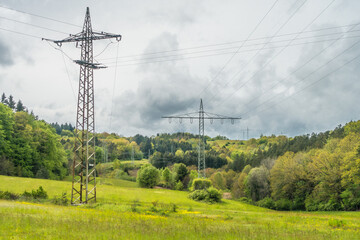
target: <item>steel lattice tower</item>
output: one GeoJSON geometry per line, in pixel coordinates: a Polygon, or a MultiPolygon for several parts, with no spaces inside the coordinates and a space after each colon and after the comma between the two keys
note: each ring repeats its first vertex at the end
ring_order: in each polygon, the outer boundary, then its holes
{"type": "Polygon", "coordinates": [[[199,117],[199,133],[198,152],[198,175],[199,179],[201,177],[205,178],[205,171],[206,167],[205,160],[205,148],[204,129],[204,124],[205,126],[204,118],[204,114],[202,98],[200,102],[199,117]]]}
{"type": "Polygon", "coordinates": [[[206,161],[205,158],[205,147],[206,143],[205,142],[204,131],[205,123],[205,119],[209,119],[211,124],[212,123],[214,119],[220,119],[222,123],[224,121],[223,120],[227,119],[231,120],[232,125],[236,119],[240,119],[242,118],[235,117],[231,117],[205,112],[203,106],[203,102],[201,98],[200,101],[200,107],[198,112],[182,114],[183,115],[164,116],[161,118],[168,118],[170,123],[172,119],[179,119],[179,123],[180,122],[184,119],[190,119],[191,124],[195,118],[199,120],[199,129],[198,152],[198,177],[201,178],[205,178],[206,161]]]}
{"type": "Polygon", "coordinates": [[[112,34],[101,32],[93,32],[91,24],[90,13],[89,8],[87,8],[82,32],[79,33],[62,40],[56,40],[44,39],[56,43],[60,48],[63,42],[73,42],[80,43],[81,49],[81,59],[73,61],[80,65],[79,88],[77,106],[76,122],[75,135],[74,154],[72,169],[73,178],[72,183],[71,204],[86,204],[92,200],[96,201],[96,192],[95,151],[95,123],[94,100],[94,80],[93,69],[105,68],[105,67],[93,62],[93,41],[103,39],[116,38],[117,42],[121,40],[121,35],[112,34]]]}

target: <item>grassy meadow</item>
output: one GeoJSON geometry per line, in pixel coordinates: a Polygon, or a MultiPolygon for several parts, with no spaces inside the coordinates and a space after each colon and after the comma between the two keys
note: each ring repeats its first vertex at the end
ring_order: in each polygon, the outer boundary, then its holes
{"type": "MultiPolygon", "coordinates": [[[[135,182],[113,179],[103,179],[99,178],[97,190],[98,201],[94,204],[79,206],[61,206],[52,204],[51,201],[41,202],[31,202],[0,200],[0,239],[146,239],[328,239],[360,239],[360,212],[282,212],[264,209],[232,200],[224,200],[219,204],[208,204],[194,201],[187,198],[188,193],[163,189],[146,189],[138,188],[135,182]]],[[[21,193],[35,189],[41,186],[47,191],[50,199],[65,193],[70,197],[71,183],[67,181],[57,181],[26,178],[0,176],[0,190],[21,193]]]]}

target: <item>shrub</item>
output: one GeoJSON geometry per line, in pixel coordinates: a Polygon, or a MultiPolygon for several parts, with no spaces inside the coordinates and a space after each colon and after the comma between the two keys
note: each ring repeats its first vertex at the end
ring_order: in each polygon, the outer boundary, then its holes
{"type": "Polygon", "coordinates": [[[336,219],[330,219],[328,222],[329,226],[333,228],[340,228],[345,226],[346,225],[344,221],[336,219]]]}
{"type": "Polygon", "coordinates": [[[53,203],[57,205],[68,205],[68,200],[66,194],[67,193],[64,193],[60,196],[55,196],[52,200],[53,203]]]}
{"type": "Polygon", "coordinates": [[[178,181],[175,186],[175,190],[181,190],[179,191],[183,190],[184,187],[182,182],[180,181],[178,181]]]}
{"type": "Polygon", "coordinates": [[[242,197],[238,199],[239,201],[245,203],[249,204],[253,204],[253,201],[250,199],[246,197],[242,197]]]}
{"type": "Polygon", "coordinates": [[[193,200],[198,201],[203,201],[205,200],[207,195],[207,191],[203,189],[204,190],[196,190],[190,193],[188,197],[193,200]]]}
{"type": "Polygon", "coordinates": [[[287,199],[280,199],[276,201],[275,202],[275,209],[278,210],[292,210],[293,206],[293,204],[291,200],[287,199]]]}
{"type": "Polygon", "coordinates": [[[31,194],[34,199],[47,199],[48,197],[47,193],[43,188],[41,185],[37,190],[32,190],[31,194]]]}
{"type": "Polygon", "coordinates": [[[154,167],[151,165],[145,165],[141,167],[137,174],[137,182],[138,182],[140,187],[143,187],[152,188],[158,183],[159,179],[159,170],[154,167]]]}
{"type": "Polygon", "coordinates": [[[196,201],[203,201],[211,203],[220,202],[221,200],[222,195],[221,192],[216,189],[212,187],[208,188],[209,189],[196,190],[190,193],[188,197],[196,201]]]}
{"type": "Polygon", "coordinates": [[[209,187],[207,190],[208,194],[207,197],[207,201],[210,202],[219,202],[221,201],[222,195],[220,191],[213,187],[209,187]]]}
{"type": "Polygon", "coordinates": [[[191,189],[192,190],[199,190],[206,189],[212,186],[212,182],[208,179],[204,179],[199,178],[195,179],[194,179],[191,189]]]}
{"type": "Polygon", "coordinates": [[[268,197],[265,198],[257,202],[256,205],[262,207],[270,209],[275,209],[275,202],[273,201],[274,200],[268,197]]]}
{"type": "Polygon", "coordinates": [[[0,191],[0,199],[11,200],[17,200],[19,197],[19,195],[14,193],[12,193],[8,191],[0,191]]]}

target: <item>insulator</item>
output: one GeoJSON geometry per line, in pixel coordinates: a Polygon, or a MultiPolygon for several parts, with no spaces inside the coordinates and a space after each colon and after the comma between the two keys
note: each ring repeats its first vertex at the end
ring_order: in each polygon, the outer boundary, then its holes
{"type": "Polygon", "coordinates": [[[190,118],[190,122],[192,125],[193,122],[193,118],[190,118]]]}
{"type": "Polygon", "coordinates": [[[213,118],[210,118],[210,123],[213,124],[213,118]]]}
{"type": "Polygon", "coordinates": [[[172,119],[173,118],[169,118],[168,120],[171,125],[172,119]]]}
{"type": "Polygon", "coordinates": [[[224,122],[224,119],[221,119],[221,124],[225,123],[224,122]]]}
{"type": "Polygon", "coordinates": [[[231,119],[231,124],[234,124],[234,119],[231,119]]]}
{"type": "Polygon", "coordinates": [[[179,118],[179,122],[181,125],[182,122],[182,118],[179,118]]]}

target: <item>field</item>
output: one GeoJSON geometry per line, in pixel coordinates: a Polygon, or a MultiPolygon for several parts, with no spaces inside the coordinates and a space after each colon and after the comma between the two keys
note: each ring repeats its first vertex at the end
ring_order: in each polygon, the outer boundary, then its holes
{"type": "MultiPolygon", "coordinates": [[[[63,206],[55,205],[48,201],[43,203],[0,200],[0,239],[7,239],[328,239],[360,239],[360,212],[282,212],[269,210],[230,200],[224,200],[219,204],[209,204],[196,202],[187,198],[187,192],[174,191],[163,189],[139,189],[134,182],[111,179],[99,179],[97,203],[86,206],[63,206]]],[[[65,193],[70,196],[71,183],[67,181],[58,181],[24,178],[0,176],[0,190],[18,193],[35,189],[41,186],[48,192],[50,199],[65,193]]]]}

